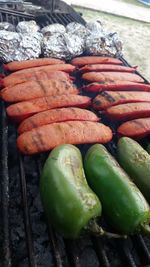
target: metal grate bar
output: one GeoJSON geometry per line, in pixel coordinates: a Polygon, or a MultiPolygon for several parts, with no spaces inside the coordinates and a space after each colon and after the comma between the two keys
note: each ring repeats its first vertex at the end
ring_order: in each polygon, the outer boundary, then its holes
{"type": "Polygon", "coordinates": [[[149,264],[150,264],[150,252],[145,242],[144,238],[140,235],[138,236],[136,236],[133,238],[135,246],[136,246],[138,251],[139,251],[139,256],[142,256],[143,261],[149,264]]]}
{"type": "Polygon", "coordinates": [[[1,183],[2,189],[2,211],[3,231],[3,238],[4,236],[3,245],[3,251],[4,257],[3,266],[6,267],[10,267],[11,265],[11,258],[10,243],[9,224],[9,183],[8,164],[8,127],[7,120],[4,103],[2,102],[2,148],[2,156],[1,160],[2,164],[2,180],[1,178],[2,185],[1,183]]]}
{"type": "Polygon", "coordinates": [[[92,240],[95,250],[97,254],[97,256],[99,260],[103,265],[105,267],[111,267],[111,265],[108,258],[105,250],[101,239],[97,237],[93,237],[92,240]]]}
{"type": "Polygon", "coordinates": [[[26,181],[22,157],[19,153],[19,161],[20,173],[20,177],[22,193],[22,198],[24,210],[24,216],[25,228],[26,234],[27,240],[26,238],[28,251],[29,259],[29,266],[32,267],[37,267],[34,255],[33,240],[32,241],[31,227],[29,215],[27,199],[27,194],[26,181]]]}
{"type": "Polygon", "coordinates": [[[81,267],[79,255],[78,255],[75,241],[65,240],[66,249],[68,254],[69,262],[71,263],[71,267],[81,267]]]}

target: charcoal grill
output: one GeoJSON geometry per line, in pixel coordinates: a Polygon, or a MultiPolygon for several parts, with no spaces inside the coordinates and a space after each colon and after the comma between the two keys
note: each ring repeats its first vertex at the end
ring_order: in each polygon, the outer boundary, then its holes
{"type": "MultiPolygon", "coordinates": [[[[16,148],[16,131],[15,126],[8,121],[5,111],[5,105],[1,101],[0,106],[1,124],[0,122],[1,138],[1,168],[0,191],[0,259],[0,267],[11,267],[15,266],[24,267],[28,266],[33,267],[47,267],[51,266],[62,267],[122,267],[126,266],[131,267],[150,267],[150,242],[147,238],[140,235],[130,237],[126,240],[111,240],[104,238],[99,238],[88,236],[82,237],[76,241],[72,241],[64,240],[53,230],[51,226],[47,226],[40,200],[39,193],[39,178],[43,164],[48,154],[43,154],[39,156],[28,157],[20,155],[16,148]]],[[[20,21],[34,18],[42,26],[52,23],[58,22],[64,25],[70,22],[75,21],[85,24],[85,21],[73,10],[69,8],[70,12],[64,13],[59,12],[57,13],[48,12],[38,15],[25,14],[17,11],[5,9],[5,17],[2,9],[0,13],[0,21],[8,21],[14,24],[20,21]]],[[[107,147],[115,156],[115,142],[113,141],[107,147]]],[[[101,224],[107,229],[111,229],[102,217],[101,224]]],[[[79,146],[84,154],[88,147],[87,145],[79,146]]],[[[121,59],[125,65],[129,65],[122,57],[121,59]]],[[[1,74],[4,71],[1,63],[1,74]]]]}

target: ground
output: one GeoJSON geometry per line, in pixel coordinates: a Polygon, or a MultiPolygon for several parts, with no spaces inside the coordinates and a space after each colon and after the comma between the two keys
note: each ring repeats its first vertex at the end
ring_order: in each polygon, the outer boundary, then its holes
{"type": "MultiPolygon", "coordinates": [[[[122,40],[123,44],[123,52],[124,56],[130,64],[134,66],[138,66],[138,69],[144,77],[150,81],[150,24],[130,19],[112,15],[100,12],[93,11],[88,9],[76,8],[76,10],[82,13],[85,20],[97,20],[95,19],[101,20],[104,24],[106,28],[113,32],[118,32],[118,33],[122,40]]],[[[133,3],[136,0],[132,0],[133,3]]],[[[123,0],[119,0],[117,1],[121,1],[123,0]]],[[[130,0],[126,0],[127,2],[130,0]]],[[[140,3],[137,4],[141,5],[140,3]]]]}

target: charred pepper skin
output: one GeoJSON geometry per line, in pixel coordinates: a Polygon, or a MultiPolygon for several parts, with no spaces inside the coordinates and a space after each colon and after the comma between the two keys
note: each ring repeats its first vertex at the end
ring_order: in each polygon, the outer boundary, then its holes
{"type": "Polygon", "coordinates": [[[130,138],[124,137],[119,140],[118,145],[118,150],[117,148],[118,154],[118,159],[121,165],[128,174],[129,174],[131,178],[138,187],[145,197],[147,200],[149,204],[150,202],[150,156],[147,151],[142,148],[139,143],[130,138]]]}
{"type": "Polygon", "coordinates": [[[97,144],[91,147],[86,154],[84,163],[85,171],[88,182],[90,186],[97,195],[101,201],[104,213],[112,226],[117,230],[122,233],[127,235],[139,232],[149,232],[149,228],[148,223],[150,220],[150,215],[149,206],[145,199],[139,190],[132,182],[129,178],[127,174],[123,171],[116,160],[111,156],[103,145],[97,144]]]}
{"type": "Polygon", "coordinates": [[[147,151],[150,155],[150,143],[147,148],[147,151]]]}
{"type": "Polygon", "coordinates": [[[95,194],[89,187],[86,180],[83,168],[82,157],[80,152],[78,148],[72,145],[67,144],[65,145],[61,145],[52,150],[44,166],[40,181],[40,189],[42,202],[47,216],[50,223],[54,226],[57,231],[63,235],[63,237],[71,239],[75,239],[79,237],[81,231],[85,229],[91,219],[101,216],[101,204],[98,198],[95,194]]]}

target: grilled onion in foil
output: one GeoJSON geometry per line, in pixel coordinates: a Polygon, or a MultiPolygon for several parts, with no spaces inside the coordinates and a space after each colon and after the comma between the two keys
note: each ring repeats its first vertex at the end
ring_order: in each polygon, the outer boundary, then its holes
{"type": "Polygon", "coordinates": [[[57,33],[50,36],[46,36],[44,37],[43,46],[42,50],[45,57],[53,57],[62,59],[66,59],[68,60],[74,57],[83,53],[84,47],[84,40],[75,35],[64,33],[66,34],[61,34],[57,33]]]}
{"type": "Polygon", "coordinates": [[[14,25],[10,23],[6,22],[0,22],[0,30],[3,30],[15,32],[16,30],[14,25]]]}
{"type": "Polygon", "coordinates": [[[57,33],[64,34],[66,31],[65,27],[61,24],[56,23],[54,24],[53,24],[46,26],[45,27],[41,29],[41,32],[45,35],[54,35],[52,34],[57,33]]]}
{"type": "Polygon", "coordinates": [[[90,33],[88,29],[84,26],[76,22],[73,22],[69,23],[66,27],[66,29],[67,33],[72,34],[74,34],[80,37],[81,38],[85,38],[85,36],[86,36],[90,33]]]}
{"type": "Polygon", "coordinates": [[[6,31],[0,31],[0,60],[4,62],[18,61],[25,60],[33,58],[38,58],[41,53],[41,34],[32,34],[32,36],[27,34],[23,34],[23,35],[19,33],[6,31]]]}
{"type": "Polygon", "coordinates": [[[17,32],[24,33],[31,33],[31,34],[39,31],[40,29],[40,28],[35,21],[31,20],[32,21],[25,21],[19,22],[16,28],[17,32]]]}

